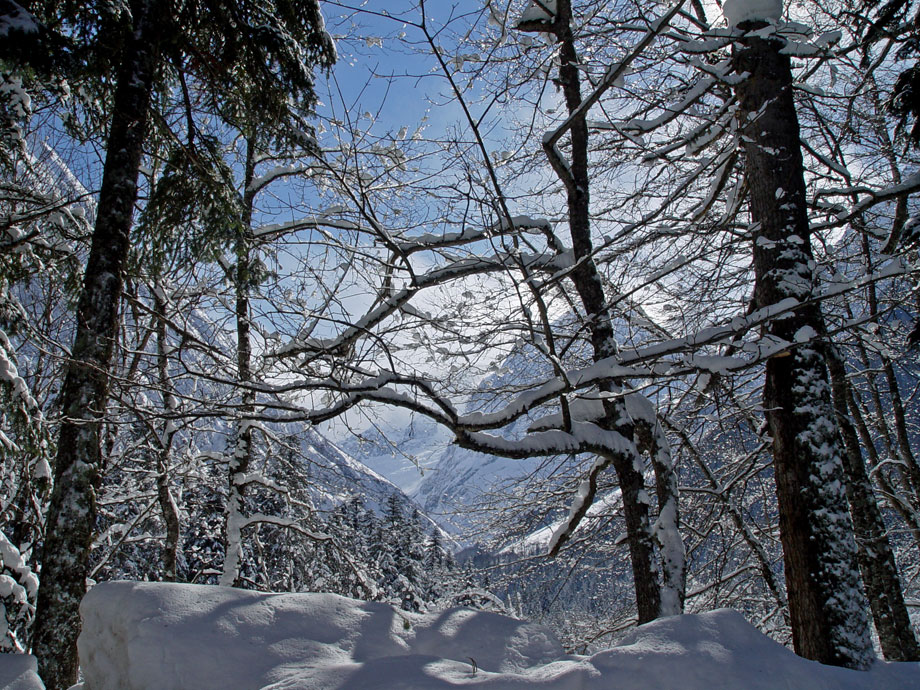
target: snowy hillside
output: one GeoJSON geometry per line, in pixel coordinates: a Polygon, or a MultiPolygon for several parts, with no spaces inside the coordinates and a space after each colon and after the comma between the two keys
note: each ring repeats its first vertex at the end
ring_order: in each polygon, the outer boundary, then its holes
{"type": "Polygon", "coordinates": [[[486,455],[451,445],[443,454],[434,467],[429,470],[411,496],[430,515],[439,521],[446,529],[460,531],[470,526],[468,508],[482,499],[485,493],[498,490],[515,479],[526,476],[539,460],[518,460],[486,455]]]}
{"type": "Polygon", "coordinates": [[[501,689],[542,687],[548,690],[715,690],[871,690],[906,690],[920,687],[920,663],[877,663],[866,673],[806,661],[756,631],[740,614],[727,609],[663,619],[635,629],[617,647],[589,656],[566,655],[553,635],[543,627],[489,612],[455,609],[428,614],[409,614],[379,603],[368,603],[328,594],[262,594],[226,588],[170,584],[118,582],[97,584],[80,607],[85,626],[79,642],[85,690],[290,690],[429,689],[456,687],[501,689]]]}
{"type": "MultiPolygon", "coordinates": [[[[518,480],[528,476],[543,462],[541,458],[513,459],[480,453],[453,445],[445,448],[411,494],[429,515],[435,516],[446,525],[460,532],[470,526],[470,515],[468,509],[479,502],[489,493],[500,492],[518,480]]],[[[483,380],[467,407],[466,412],[490,412],[500,406],[500,399],[489,391],[514,391],[532,380],[540,380],[549,373],[545,361],[524,344],[504,360],[494,373],[483,380]]],[[[507,437],[522,436],[532,420],[525,417],[505,428],[492,432],[507,437]]]]}
{"type": "Polygon", "coordinates": [[[306,470],[315,503],[320,508],[329,508],[344,502],[351,496],[360,495],[368,508],[380,513],[390,495],[404,492],[392,482],[340,448],[328,439],[312,429],[303,432],[301,443],[302,455],[309,461],[306,470]]]}
{"type": "Polygon", "coordinates": [[[412,494],[418,487],[427,473],[440,459],[448,448],[452,436],[445,428],[426,418],[416,415],[405,423],[382,424],[365,430],[358,436],[350,434],[337,442],[337,446],[397,486],[407,494],[412,494]]]}

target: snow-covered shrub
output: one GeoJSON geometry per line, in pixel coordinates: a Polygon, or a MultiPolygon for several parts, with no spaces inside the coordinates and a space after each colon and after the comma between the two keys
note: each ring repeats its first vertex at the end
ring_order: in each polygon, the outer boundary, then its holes
{"type": "Polygon", "coordinates": [[[25,640],[35,612],[35,600],[39,581],[26,563],[19,550],[4,534],[0,531],[0,560],[2,564],[0,571],[0,652],[25,652],[25,640]]]}

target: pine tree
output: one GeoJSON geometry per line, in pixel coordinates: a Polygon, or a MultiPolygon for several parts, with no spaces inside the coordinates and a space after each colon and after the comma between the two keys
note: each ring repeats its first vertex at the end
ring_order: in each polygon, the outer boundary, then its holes
{"type": "Polygon", "coordinates": [[[195,81],[211,111],[230,123],[242,112],[253,113],[257,98],[266,126],[280,132],[299,118],[290,108],[292,98],[307,106],[314,103],[312,65],[331,63],[335,55],[316,2],[257,1],[227,4],[202,2],[174,4],[166,0],[132,0],[123,12],[91,3],[83,8],[67,3],[49,8],[59,21],[70,23],[74,37],[85,41],[85,67],[106,71],[114,65],[116,74],[106,145],[106,158],[94,232],[77,312],[77,329],[61,396],[63,416],[54,471],[55,486],[48,515],[33,650],[38,657],[42,677],[50,690],[62,690],[76,682],[77,662],[75,641],[80,629],[78,606],[83,595],[96,514],[95,494],[99,487],[101,467],[100,430],[108,398],[108,378],[117,328],[117,318],[138,186],[138,175],[150,121],[153,93],[172,69],[195,81]]]}
{"type": "Polygon", "coordinates": [[[38,584],[37,578],[26,563],[16,546],[0,530],[0,653],[14,652],[21,653],[27,649],[27,634],[35,612],[35,600],[38,584]]]}
{"type": "Polygon", "coordinates": [[[453,568],[452,556],[449,551],[444,548],[439,528],[434,526],[425,544],[424,554],[422,564],[425,575],[425,585],[424,596],[428,602],[436,602],[442,598],[445,584],[453,568]]]}
{"type": "Polygon", "coordinates": [[[368,544],[380,531],[379,524],[373,514],[366,510],[360,496],[355,496],[334,509],[324,526],[324,532],[332,538],[316,547],[320,557],[310,566],[312,570],[307,586],[310,590],[332,592],[357,598],[366,598],[373,595],[366,583],[373,583],[379,586],[380,576],[368,544]]]}
{"type": "Polygon", "coordinates": [[[417,612],[426,607],[428,603],[427,591],[431,588],[428,581],[428,575],[423,566],[424,556],[424,536],[421,528],[420,515],[417,509],[414,509],[405,522],[405,528],[398,534],[396,560],[402,589],[400,593],[401,606],[404,610],[417,612]]]}

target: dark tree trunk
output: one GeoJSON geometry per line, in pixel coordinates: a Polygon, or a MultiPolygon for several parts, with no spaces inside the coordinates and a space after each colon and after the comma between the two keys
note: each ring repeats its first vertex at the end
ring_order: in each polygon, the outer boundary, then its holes
{"type": "MultiPolygon", "coordinates": [[[[571,147],[570,165],[567,170],[556,169],[566,186],[570,234],[576,265],[571,274],[571,279],[582,303],[596,361],[615,355],[617,350],[611,317],[600,274],[593,258],[594,251],[591,238],[588,151],[589,138],[586,118],[582,116],[574,119],[570,127],[571,147]]],[[[662,596],[647,493],[638,452],[634,454],[618,453],[604,459],[615,469],[621,491],[634,582],[639,624],[651,621],[661,615],[662,596]]],[[[569,0],[560,0],[553,30],[559,42],[560,56],[559,78],[569,113],[574,112],[582,102],[578,58],[571,26],[571,6],[569,0]]],[[[620,396],[604,398],[605,417],[598,423],[631,441],[635,441],[636,431],[625,406],[625,399],[620,396]]],[[[600,391],[610,393],[624,393],[622,387],[614,379],[599,383],[600,391]]]]}
{"type": "MultiPolygon", "coordinates": [[[[830,394],[823,337],[827,333],[819,306],[810,300],[815,292],[814,267],[806,209],[804,174],[789,58],[780,52],[785,42],[775,37],[746,36],[737,42],[732,64],[736,73],[748,75],[736,85],[747,179],[750,186],[757,306],[761,308],[792,298],[802,305],[792,313],[769,323],[765,334],[796,344],[789,352],[768,359],[765,376],[764,406],[772,438],[782,545],[794,646],[799,655],[830,664],[866,669],[873,658],[853,536],[845,492],[844,452],[830,394]]],[[[750,21],[742,29],[758,28],[750,21]]]]}
{"type": "Polygon", "coordinates": [[[254,199],[254,192],[250,189],[255,173],[255,141],[251,138],[247,138],[244,176],[244,191],[242,201],[242,235],[237,239],[235,287],[236,294],[237,358],[237,381],[242,385],[241,400],[241,420],[238,427],[235,450],[229,462],[228,500],[225,521],[225,560],[221,581],[223,586],[238,586],[242,553],[242,530],[245,493],[244,478],[251,464],[253,435],[252,416],[255,410],[255,396],[250,386],[252,382],[252,363],[250,296],[250,287],[252,280],[252,247],[253,241],[251,227],[254,199]]]}
{"type": "Polygon", "coordinates": [[[62,418],[54,471],[55,484],[50,503],[42,555],[42,568],[32,652],[38,657],[40,674],[49,690],[62,690],[77,682],[76,639],[80,630],[79,604],[85,592],[88,561],[97,513],[96,496],[103,464],[100,443],[101,428],[107,402],[109,374],[117,328],[117,318],[137,191],[137,182],[149,115],[150,100],[162,29],[157,20],[160,3],[156,0],[133,3],[134,31],[127,37],[124,56],[118,75],[95,227],[78,306],[76,332],[61,394],[62,418]]]}
{"type": "Polygon", "coordinates": [[[920,651],[910,622],[894,557],[882,517],[865,466],[856,429],[849,416],[847,403],[849,386],[843,361],[832,345],[826,352],[832,387],[834,405],[846,449],[844,457],[847,475],[847,495],[855,530],[859,562],[876,629],[885,658],[890,661],[920,661],[920,651]]]}
{"type": "Polygon", "coordinates": [[[177,410],[177,405],[170,380],[167,354],[168,346],[165,314],[166,302],[155,293],[154,302],[156,325],[157,357],[158,378],[163,400],[163,409],[167,416],[160,434],[157,451],[157,497],[166,528],[166,532],[163,549],[163,581],[172,582],[177,580],[177,558],[180,535],[180,521],[179,512],[169,486],[171,450],[174,433],[173,427],[175,423],[173,415],[177,410]]]}

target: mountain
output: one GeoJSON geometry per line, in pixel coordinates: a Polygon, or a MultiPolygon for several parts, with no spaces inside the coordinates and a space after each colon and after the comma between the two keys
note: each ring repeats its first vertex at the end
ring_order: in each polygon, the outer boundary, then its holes
{"type": "Polygon", "coordinates": [[[354,495],[359,495],[363,498],[365,506],[381,515],[388,499],[393,494],[400,494],[409,508],[419,508],[424,514],[424,510],[394,483],[377,472],[362,460],[358,460],[313,428],[299,433],[302,458],[306,459],[306,472],[310,485],[309,490],[317,509],[326,510],[345,502],[354,495]]]}
{"type": "Polygon", "coordinates": [[[458,533],[474,526],[475,512],[470,511],[489,499],[489,494],[510,486],[518,479],[528,476],[540,459],[517,460],[488,455],[451,445],[440,457],[437,462],[423,477],[416,488],[410,495],[421,506],[425,513],[433,517],[448,531],[458,533]]]}
{"type": "MultiPolygon", "coordinates": [[[[438,456],[430,455],[431,465],[410,493],[427,514],[440,521],[443,527],[455,533],[461,533],[474,527],[477,518],[475,509],[513,488],[519,482],[539,472],[545,464],[545,458],[513,459],[484,454],[450,444],[438,456]]],[[[528,382],[542,380],[551,373],[546,361],[529,346],[522,343],[488,376],[482,381],[466,406],[466,412],[492,412],[506,404],[510,396],[528,382]]],[[[522,437],[533,420],[532,416],[526,415],[514,423],[495,432],[507,437],[522,437]]]]}
{"type": "Polygon", "coordinates": [[[360,458],[361,463],[397,486],[404,492],[411,495],[418,489],[425,477],[449,449],[451,435],[445,428],[422,416],[414,415],[405,421],[381,422],[358,434],[350,433],[336,443],[339,448],[354,458],[360,458]]]}

